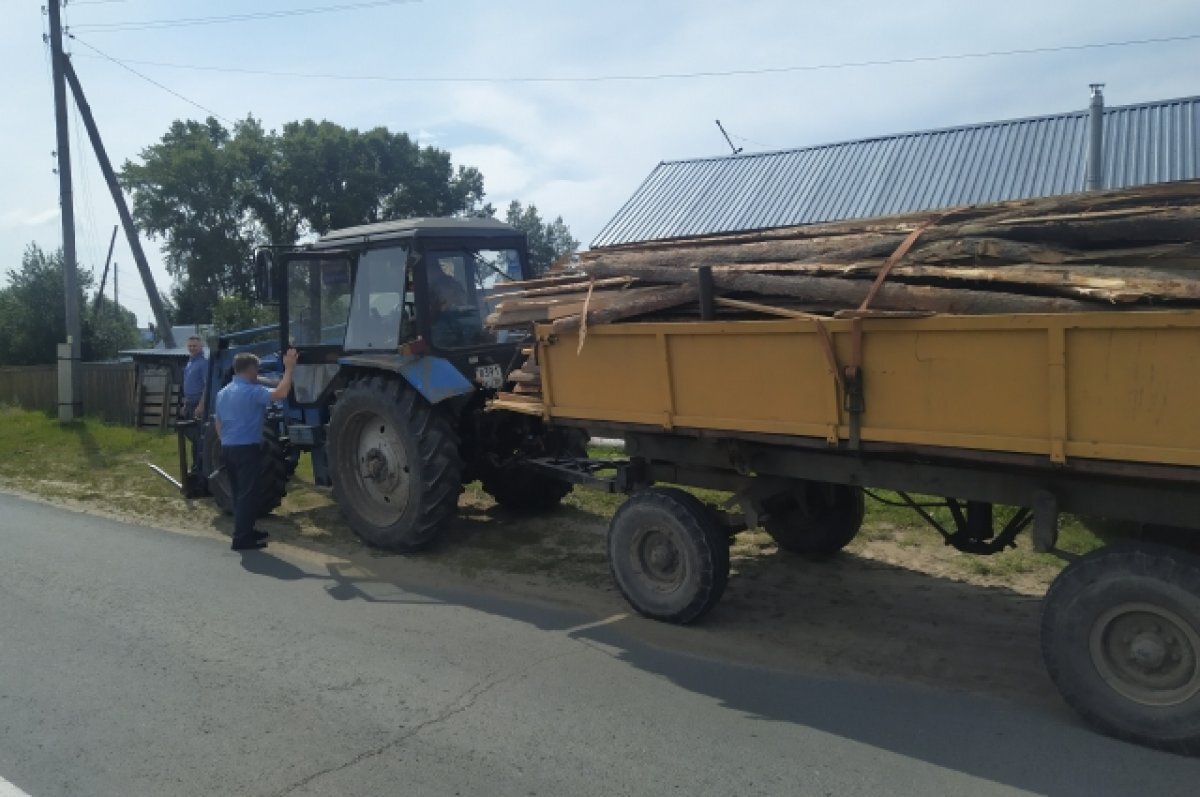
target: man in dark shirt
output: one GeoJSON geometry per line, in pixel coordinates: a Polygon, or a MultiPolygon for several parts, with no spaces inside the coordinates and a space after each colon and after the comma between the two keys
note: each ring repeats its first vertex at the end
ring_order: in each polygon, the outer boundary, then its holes
{"type": "MultiPolygon", "coordinates": [[[[179,417],[183,421],[202,420],[205,412],[205,392],[208,374],[208,360],[204,353],[202,340],[198,335],[191,335],[186,342],[189,359],[184,369],[182,394],[183,404],[179,417]]],[[[185,435],[192,443],[192,456],[191,473],[196,476],[201,472],[201,450],[200,425],[187,427],[185,435]]]]}
{"type": "Polygon", "coordinates": [[[274,389],[258,384],[259,360],[254,354],[244,352],[236,355],[233,362],[234,378],[217,395],[215,403],[215,425],[221,440],[224,466],[229,477],[234,506],[234,529],[231,549],[236,551],[257,550],[266,547],[265,534],[256,532],[253,527],[258,507],[257,485],[262,465],[261,445],[265,412],[270,402],[283,400],[290,393],[298,352],[290,348],[283,357],[284,369],[283,377],[274,389]]]}

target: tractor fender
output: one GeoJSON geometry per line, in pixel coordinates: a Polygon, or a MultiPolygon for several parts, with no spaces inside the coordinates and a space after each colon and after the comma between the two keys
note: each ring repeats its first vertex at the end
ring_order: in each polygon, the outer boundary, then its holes
{"type": "Polygon", "coordinates": [[[342,357],[338,361],[341,366],[393,372],[398,374],[433,406],[452,398],[473,393],[476,389],[475,385],[469,380],[449,361],[437,356],[381,353],[377,354],[359,354],[342,357]]]}

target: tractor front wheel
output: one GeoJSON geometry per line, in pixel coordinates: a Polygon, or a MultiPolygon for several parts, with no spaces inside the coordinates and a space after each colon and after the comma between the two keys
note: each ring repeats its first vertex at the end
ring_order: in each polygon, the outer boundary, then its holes
{"type": "Polygon", "coordinates": [[[371,546],[398,552],[413,552],[429,545],[445,530],[455,512],[461,487],[463,465],[455,432],[445,414],[400,381],[378,376],[357,379],[342,393],[332,411],[329,429],[329,455],[334,494],[340,509],[355,533],[371,546]]]}

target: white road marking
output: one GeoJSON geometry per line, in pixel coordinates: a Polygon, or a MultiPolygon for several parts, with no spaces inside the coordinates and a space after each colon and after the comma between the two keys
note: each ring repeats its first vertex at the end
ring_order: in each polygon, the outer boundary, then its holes
{"type": "Polygon", "coordinates": [[[581,625],[567,629],[564,633],[570,635],[582,631],[618,622],[629,617],[629,613],[620,613],[598,621],[581,625]]]}
{"type": "Polygon", "coordinates": [[[27,793],[18,788],[0,776],[0,797],[31,797],[27,793]]]}

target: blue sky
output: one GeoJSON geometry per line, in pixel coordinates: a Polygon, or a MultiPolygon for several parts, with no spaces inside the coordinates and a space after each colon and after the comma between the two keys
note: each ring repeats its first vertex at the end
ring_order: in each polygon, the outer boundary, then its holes
{"type": "MultiPolygon", "coordinates": [[[[545,215],[561,215],[586,244],[659,160],[720,154],[728,150],[713,122],[718,117],[748,150],[803,146],[872,135],[1082,108],[1090,82],[1104,82],[1110,105],[1200,94],[1200,40],[1167,44],[887,66],[694,79],[561,83],[457,82],[435,83],[316,79],[224,73],[135,63],[133,68],[231,120],[253,113],[269,127],[308,117],[363,128],[384,125],[451,151],[456,162],[481,168],[490,200],[500,207],[513,198],[536,203],[545,215]]],[[[785,2],[781,0],[611,0],[607,2],[431,0],[277,19],[118,31],[90,26],[353,4],[354,0],[208,0],[73,0],[64,15],[80,40],[122,60],[308,73],[410,77],[568,77],[755,69],[1200,34],[1200,3],[1186,1],[1012,0],[1006,4],[957,2],[785,2]]],[[[15,266],[29,241],[56,248],[59,241],[51,95],[39,0],[0,0],[6,13],[0,35],[0,272],[15,266]]],[[[202,118],[205,113],[75,43],[75,64],[115,163],[135,157],[177,118],[202,118]]],[[[80,261],[99,268],[116,215],[90,152],[79,153],[81,127],[73,134],[80,261]]],[[[150,314],[122,239],[114,257],[122,266],[122,301],[145,322],[150,314]]],[[[170,285],[152,241],[147,246],[162,288],[170,285]]]]}

